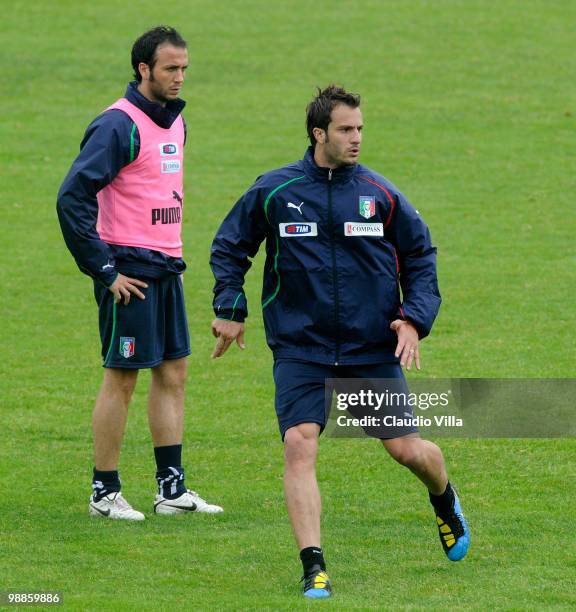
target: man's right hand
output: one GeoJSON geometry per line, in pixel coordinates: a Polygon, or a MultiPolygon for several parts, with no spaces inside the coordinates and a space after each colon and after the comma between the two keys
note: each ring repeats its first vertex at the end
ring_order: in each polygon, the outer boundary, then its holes
{"type": "Polygon", "coordinates": [[[235,340],[241,349],[245,349],[244,340],[244,323],[228,320],[215,318],[211,326],[213,335],[217,340],[214,350],[211,356],[213,358],[221,357],[235,340]]]}
{"type": "Polygon", "coordinates": [[[108,288],[114,295],[114,300],[117,304],[121,302],[124,297],[124,304],[128,305],[132,293],[142,300],[145,299],[145,295],[137,287],[147,288],[148,286],[146,283],[140,280],[128,277],[119,273],[113,284],[108,288]]]}

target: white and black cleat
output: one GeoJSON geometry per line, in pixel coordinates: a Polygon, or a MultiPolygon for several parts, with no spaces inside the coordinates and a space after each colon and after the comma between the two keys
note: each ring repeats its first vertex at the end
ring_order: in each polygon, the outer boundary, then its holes
{"type": "Polygon", "coordinates": [[[188,490],[180,496],[174,499],[167,499],[161,495],[156,496],[154,504],[154,513],[164,515],[171,515],[188,513],[192,512],[209,513],[219,513],[223,512],[223,508],[217,505],[209,504],[195,492],[191,490],[188,490]]]}
{"type": "Polygon", "coordinates": [[[91,496],[89,506],[89,514],[95,517],[124,520],[143,521],[145,518],[144,514],[136,510],[128,503],[120,492],[115,492],[103,497],[98,501],[94,501],[94,496],[91,496]]]}

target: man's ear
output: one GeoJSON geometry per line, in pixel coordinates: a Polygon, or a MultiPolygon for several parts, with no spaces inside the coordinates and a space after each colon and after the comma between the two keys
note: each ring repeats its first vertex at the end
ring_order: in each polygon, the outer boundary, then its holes
{"type": "Polygon", "coordinates": [[[140,74],[142,78],[142,80],[149,80],[150,69],[149,65],[141,61],[138,65],[138,69],[140,74]]]}
{"type": "Polygon", "coordinates": [[[324,144],[326,139],[326,134],[324,130],[316,127],[317,128],[313,128],[313,134],[315,138],[317,143],[322,144],[324,144]]]}

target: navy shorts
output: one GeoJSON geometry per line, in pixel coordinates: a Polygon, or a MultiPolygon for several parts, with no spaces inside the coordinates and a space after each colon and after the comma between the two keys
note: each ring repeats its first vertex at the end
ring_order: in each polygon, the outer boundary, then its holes
{"type": "MultiPolygon", "coordinates": [[[[339,392],[337,380],[332,388],[326,386],[326,379],[358,379],[358,383],[362,386],[361,380],[372,379],[366,386],[378,389],[378,379],[398,379],[398,384],[394,386],[396,391],[409,392],[400,363],[386,363],[336,366],[298,360],[281,358],[274,362],[273,373],[276,387],[275,406],[282,439],[289,428],[302,423],[318,423],[323,432],[328,418],[334,391],[339,392]]],[[[367,435],[381,439],[389,439],[419,432],[416,427],[410,425],[405,427],[381,428],[375,429],[363,428],[367,435]]],[[[379,415],[382,417],[387,415],[402,418],[413,417],[413,412],[410,406],[401,404],[380,410],[379,415]]],[[[353,409],[348,409],[351,416],[360,418],[364,415],[353,409]]]]}
{"type": "Polygon", "coordinates": [[[148,284],[148,288],[140,290],[146,295],[145,301],[132,294],[128,305],[114,303],[114,296],[110,290],[99,283],[94,282],[94,294],[99,307],[99,323],[102,348],[103,366],[110,368],[138,369],[155,367],[166,360],[184,357],[190,354],[190,343],[181,275],[173,274],[166,277],[157,279],[143,278],[139,279],[148,284]]]}

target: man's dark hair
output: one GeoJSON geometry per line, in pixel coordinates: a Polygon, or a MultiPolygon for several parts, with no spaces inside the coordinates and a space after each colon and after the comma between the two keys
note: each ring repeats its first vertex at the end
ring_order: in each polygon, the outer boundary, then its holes
{"type": "Polygon", "coordinates": [[[327,131],[332,110],[339,104],[344,104],[353,108],[359,107],[360,103],[360,95],[349,93],[344,88],[331,84],[322,91],[318,86],[318,92],[314,99],[308,105],[306,111],[306,126],[308,135],[312,146],[315,146],[316,140],[313,134],[313,129],[317,127],[327,131]]]}
{"type": "Polygon", "coordinates": [[[153,70],[156,60],[156,51],[158,46],[167,43],[177,47],[187,48],[187,44],[180,34],[172,27],[164,26],[158,26],[142,34],[134,43],[131,52],[131,60],[135,78],[139,83],[143,79],[137,67],[142,62],[146,64],[153,70]]]}

